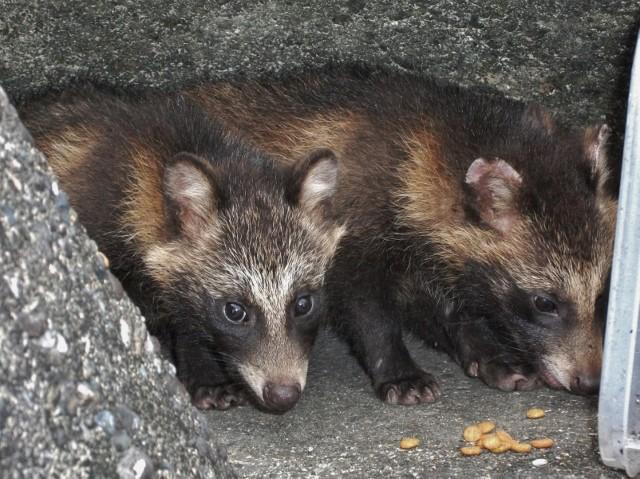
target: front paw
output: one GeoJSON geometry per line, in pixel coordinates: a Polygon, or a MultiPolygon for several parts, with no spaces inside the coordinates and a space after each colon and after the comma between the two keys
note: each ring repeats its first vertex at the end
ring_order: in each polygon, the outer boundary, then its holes
{"type": "Polygon", "coordinates": [[[420,371],[415,374],[410,375],[384,382],[380,384],[375,388],[378,396],[384,403],[395,405],[414,405],[424,403],[431,403],[437,400],[441,394],[440,388],[433,376],[425,372],[420,371]]]}
{"type": "Polygon", "coordinates": [[[541,379],[534,373],[527,373],[520,369],[497,361],[490,361],[474,360],[463,367],[467,375],[471,377],[478,377],[489,386],[508,392],[513,391],[526,391],[535,389],[539,387],[543,384],[541,379]]]}
{"type": "Polygon", "coordinates": [[[246,404],[249,397],[246,389],[243,385],[235,383],[228,383],[212,386],[201,386],[196,388],[192,395],[192,401],[193,405],[200,409],[205,410],[209,409],[226,410],[230,408],[246,404]]]}

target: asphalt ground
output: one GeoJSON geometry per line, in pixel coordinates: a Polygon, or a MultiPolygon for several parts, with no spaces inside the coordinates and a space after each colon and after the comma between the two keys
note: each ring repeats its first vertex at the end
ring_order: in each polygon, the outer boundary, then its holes
{"type": "MultiPolygon", "coordinates": [[[[582,125],[605,120],[615,128],[614,153],[623,132],[628,73],[640,15],[638,0],[510,1],[477,2],[472,0],[398,1],[243,1],[161,0],[155,2],[59,0],[33,2],[0,0],[0,83],[17,103],[78,81],[89,80],[119,87],[170,89],[189,83],[238,76],[249,77],[343,61],[356,61],[423,73],[466,85],[482,85],[525,100],[535,100],[557,112],[561,119],[582,125]]],[[[437,404],[408,408],[386,406],[375,399],[363,373],[335,340],[321,340],[312,361],[308,385],[301,403],[289,414],[274,417],[246,407],[232,411],[206,413],[213,437],[228,449],[229,457],[241,476],[272,477],[543,477],[606,477],[620,475],[601,466],[597,452],[595,401],[549,390],[502,394],[464,376],[448,359],[421,346],[414,347],[417,360],[439,377],[445,393],[437,404]],[[492,418],[518,438],[549,436],[558,441],[555,448],[526,455],[504,454],[461,459],[457,451],[463,426],[483,418],[492,418]],[[397,448],[400,437],[416,434],[424,444],[407,453],[397,448]],[[533,405],[545,408],[548,416],[535,422],[524,420],[524,411],[533,405]],[[546,466],[532,466],[534,457],[547,459],[546,466]]],[[[23,228],[37,238],[41,230],[36,221],[24,223],[23,228]]],[[[71,268],[72,284],[78,283],[71,268]]]]}
{"type": "Polygon", "coordinates": [[[309,374],[308,385],[299,404],[284,416],[267,415],[248,406],[230,410],[205,413],[214,434],[228,452],[230,462],[241,477],[308,478],[339,477],[369,478],[388,477],[458,477],[525,478],[550,477],[603,478],[624,476],[601,464],[597,450],[596,419],[597,399],[546,389],[534,391],[506,393],[486,387],[480,380],[467,377],[448,357],[412,341],[412,351],[419,364],[436,375],[444,393],[437,403],[409,407],[385,405],[376,398],[366,376],[341,342],[326,334],[316,346],[309,374]],[[486,452],[476,457],[463,457],[458,449],[466,443],[461,439],[464,427],[483,420],[492,420],[519,441],[547,437],[557,442],[553,448],[520,454],[512,452],[497,455],[486,452]],[[417,449],[406,451],[398,448],[402,437],[418,437],[422,443],[417,449]],[[544,418],[533,420],[525,418],[526,411],[533,407],[542,408],[546,414],[544,418]],[[548,462],[545,466],[534,466],[533,461],[542,458],[548,462]]]}

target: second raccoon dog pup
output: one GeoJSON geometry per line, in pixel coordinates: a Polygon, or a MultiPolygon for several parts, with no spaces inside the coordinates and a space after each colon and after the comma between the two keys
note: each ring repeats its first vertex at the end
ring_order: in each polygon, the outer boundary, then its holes
{"type": "Polygon", "coordinates": [[[337,175],[336,157],[328,150],[317,150],[285,167],[274,164],[269,158],[240,142],[183,97],[128,99],[91,91],[83,94],[68,93],[60,99],[33,106],[23,114],[39,148],[44,152],[85,227],[111,261],[113,270],[146,316],[149,328],[172,354],[179,376],[198,407],[224,409],[244,402],[250,397],[263,409],[281,414],[295,405],[305,385],[308,359],[325,307],[323,289],[324,276],[344,229],[333,219],[332,205],[337,175]]]}
{"type": "Polygon", "coordinates": [[[347,223],[348,232],[328,276],[332,320],[372,380],[377,396],[393,405],[433,401],[439,393],[434,379],[413,361],[402,340],[402,327],[451,354],[470,375],[480,377],[488,384],[504,390],[528,389],[543,383],[582,394],[598,391],[608,272],[610,268],[617,201],[608,188],[609,167],[606,152],[607,128],[603,124],[584,129],[564,128],[540,107],[445,84],[415,75],[363,69],[335,68],[290,78],[202,85],[188,92],[213,115],[283,162],[299,151],[321,145],[332,147],[341,157],[336,209],[347,223]]]}

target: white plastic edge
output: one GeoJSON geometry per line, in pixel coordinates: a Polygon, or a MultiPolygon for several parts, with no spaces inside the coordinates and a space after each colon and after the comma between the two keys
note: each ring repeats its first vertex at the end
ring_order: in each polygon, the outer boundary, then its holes
{"type": "Polygon", "coordinates": [[[598,428],[600,452],[603,462],[609,466],[625,469],[630,477],[640,473],[640,352],[637,347],[640,306],[640,37],[636,46],[632,70],[627,115],[622,169],[608,310],[599,401],[598,428]]]}

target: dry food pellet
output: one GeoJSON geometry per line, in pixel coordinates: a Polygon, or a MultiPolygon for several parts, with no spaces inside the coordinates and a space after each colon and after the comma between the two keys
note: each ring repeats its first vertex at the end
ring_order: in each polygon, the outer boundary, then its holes
{"type": "Polygon", "coordinates": [[[514,442],[514,440],[506,431],[502,429],[498,429],[495,434],[499,438],[501,442],[509,444],[513,442],[514,442]]]}
{"type": "Polygon", "coordinates": [[[500,446],[502,443],[496,434],[490,434],[483,437],[482,438],[479,444],[480,446],[490,450],[494,449],[500,446]]]}
{"type": "Polygon", "coordinates": [[[549,438],[542,438],[538,439],[535,439],[530,441],[531,446],[535,448],[548,448],[553,447],[554,443],[553,439],[549,438]]]}
{"type": "Polygon", "coordinates": [[[483,435],[491,432],[495,429],[496,425],[493,421],[482,421],[477,425],[483,435]]]}
{"type": "Polygon", "coordinates": [[[466,447],[462,447],[460,448],[460,452],[465,456],[476,456],[481,454],[482,450],[479,446],[468,446],[466,447]]]}
{"type": "Polygon", "coordinates": [[[489,450],[491,451],[489,452],[496,454],[500,454],[509,451],[511,447],[511,444],[504,443],[500,443],[500,445],[499,446],[489,450]]]}
{"type": "MultiPolygon", "coordinates": [[[[510,451],[518,453],[530,453],[533,447],[542,449],[552,447],[555,443],[553,439],[549,438],[540,438],[532,440],[528,442],[520,442],[512,437],[505,429],[496,429],[495,422],[486,420],[466,427],[463,432],[463,436],[466,441],[476,443],[472,446],[466,446],[460,448],[461,453],[466,456],[472,456],[479,455],[484,448],[493,453],[498,454],[510,451]]],[[[526,417],[533,419],[544,417],[545,413],[541,408],[532,408],[527,411],[526,417]]]]}
{"type": "Polygon", "coordinates": [[[402,438],[400,442],[400,448],[404,450],[407,450],[415,448],[419,446],[420,445],[420,441],[418,438],[414,437],[405,437],[407,438],[402,438]]]}
{"type": "Polygon", "coordinates": [[[539,408],[530,408],[526,413],[526,417],[530,419],[536,419],[541,418],[545,416],[545,413],[543,409],[539,408]]]}
{"type": "Polygon", "coordinates": [[[481,438],[482,434],[481,430],[480,429],[477,425],[471,425],[464,429],[463,436],[463,438],[467,441],[475,442],[476,441],[481,438]]]}
{"type": "Polygon", "coordinates": [[[532,449],[532,448],[531,444],[525,443],[513,442],[511,445],[511,451],[519,453],[529,453],[532,449]]]}

